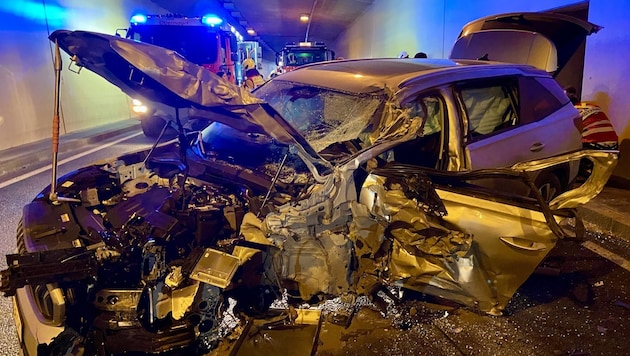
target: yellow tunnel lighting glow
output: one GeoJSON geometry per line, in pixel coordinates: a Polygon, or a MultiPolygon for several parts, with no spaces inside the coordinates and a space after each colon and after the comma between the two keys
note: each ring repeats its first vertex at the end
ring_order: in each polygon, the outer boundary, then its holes
{"type": "Polygon", "coordinates": [[[308,14],[301,14],[300,17],[300,21],[305,22],[309,21],[309,17],[310,18],[308,14]]]}

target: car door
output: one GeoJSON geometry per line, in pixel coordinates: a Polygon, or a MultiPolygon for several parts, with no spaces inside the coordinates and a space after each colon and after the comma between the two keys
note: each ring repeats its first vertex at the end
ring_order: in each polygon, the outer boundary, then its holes
{"type": "Polygon", "coordinates": [[[422,131],[417,138],[400,144],[393,149],[393,160],[399,163],[408,164],[431,168],[442,168],[446,156],[445,147],[448,140],[447,137],[448,123],[447,118],[447,102],[440,92],[436,90],[420,93],[407,102],[402,105],[403,110],[408,111],[408,115],[415,120],[424,120],[421,129],[422,131]]]}
{"type": "Polygon", "coordinates": [[[391,162],[370,172],[360,189],[359,202],[367,209],[362,213],[371,219],[361,219],[356,216],[356,236],[371,236],[362,245],[367,246],[363,252],[381,250],[377,241],[391,241],[388,275],[391,282],[413,290],[453,300],[491,314],[500,314],[516,291],[526,280],[554,247],[558,238],[580,237],[578,228],[575,237],[560,226],[562,219],[573,216],[567,209],[576,208],[598,193],[616,165],[613,154],[605,152],[583,151],[525,163],[510,169],[497,169],[469,172],[446,172],[391,162]],[[548,206],[540,195],[536,198],[489,189],[483,183],[489,179],[501,178],[516,185],[532,183],[526,180],[526,173],[570,161],[578,161],[587,157],[596,165],[599,179],[588,180],[584,185],[564,194],[548,206]],[[379,231],[374,221],[387,222],[379,231]],[[376,230],[384,233],[374,240],[376,230]]]}

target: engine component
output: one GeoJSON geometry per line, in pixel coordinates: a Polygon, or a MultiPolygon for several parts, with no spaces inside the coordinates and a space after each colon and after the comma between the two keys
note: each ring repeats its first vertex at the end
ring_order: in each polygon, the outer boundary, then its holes
{"type": "Polygon", "coordinates": [[[197,294],[201,297],[197,302],[196,310],[201,318],[195,328],[199,350],[205,352],[212,350],[217,346],[221,338],[219,331],[220,323],[218,319],[220,315],[219,309],[222,302],[221,290],[217,287],[209,284],[202,284],[200,288],[202,292],[197,294]]]}
{"type": "Polygon", "coordinates": [[[239,258],[220,251],[208,248],[196,264],[190,276],[190,278],[221,288],[225,288],[229,285],[234,274],[239,265],[239,258]]]}
{"type": "Polygon", "coordinates": [[[29,284],[35,285],[48,283],[50,281],[74,281],[88,279],[96,275],[99,265],[93,251],[88,250],[85,248],[73,248],[40,252],[7,255],[8,269],[2,271],[2,276],[0,290],[7,296],[14,296],[16,289],[29,284]]]}
{"type": "Polygon", "coordinates": [[[142,293],[142,289],[103,289],[96,292],[94,304],[97,309],[106,311],[121,312],[128,312],[137,310],[140,299],[142,293]]]}

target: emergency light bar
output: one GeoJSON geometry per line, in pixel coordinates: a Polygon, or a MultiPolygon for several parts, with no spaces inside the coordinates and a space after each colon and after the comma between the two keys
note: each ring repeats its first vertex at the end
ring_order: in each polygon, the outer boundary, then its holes
{"type": "Polygon", "coordinates": [[[211,26],[219,25],[223,23],[223,19],[222,19],[216,15],[212,14],[207,14],[202,17],[202,23],[211,26]]]}
{"type": "Polygon", "coordinates": [[[142,14],[136,14],[132,16],[130,22],[136,24],[142,23],[146,23],[147,19],[147,16],[142,14]]]}
{"type": "Polygon", "coordinates": [[[294,42],[290,42],[286,43],[285,47],[324,47],[325,45],[325,43],[321,41],[312,42],[308,41],[310,42],[297,42],[299,43],[294,42]]]}
{"type": "Polygon", "coordinates": [[[139,13],[133,15],[129,21],[133,24],[155,24],[166,25],[170,24],[183,26],[184,25],[191,26],[198,25],[200,20],[201,24],[213,27],[221,25],[223,23],[223,19],[214,14],[207,14],[200,18],[198,17],[189,17],[178,15],[147,15],[139,13]]]}
{"type": "Polygon", "coordinates": [[[215,14],[207,14],[201,17],[190,17],[176,14],[156,15],[147,15],[139,13],[133,15],[130,20],[130,23],[135,26],[140,25],[187,26],[198,26],[202,25],[212,27],[217,27],[223,30],[230,30],[235,35],[238,42],[243,41],[243,36],[232,26],[228,24],[223,25],[225,20],[215,14]]]}

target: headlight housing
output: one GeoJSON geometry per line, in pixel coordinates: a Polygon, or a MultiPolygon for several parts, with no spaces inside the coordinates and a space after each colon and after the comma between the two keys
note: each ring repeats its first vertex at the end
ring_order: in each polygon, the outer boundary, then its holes
{"type": "Polygon", "coordinates": [[[33,286],[34,287],[26,286],[27,294],[32,298],[34,303],[37,307],[37,316],[40,322],[47,325],[54,326],[61,326],[65,320],[66,310],[65,296],[63,290],[55,283],[49,283],[49,284],[33,286]]]}

